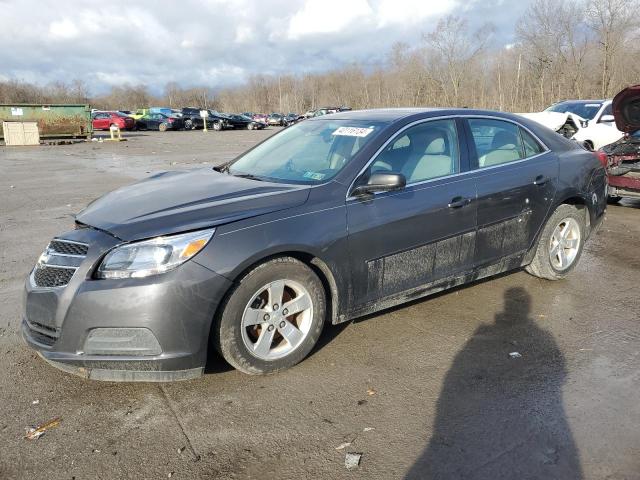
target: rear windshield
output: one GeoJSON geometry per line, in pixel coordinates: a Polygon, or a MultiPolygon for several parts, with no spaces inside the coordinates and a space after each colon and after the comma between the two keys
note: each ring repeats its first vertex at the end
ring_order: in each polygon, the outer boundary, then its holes
{"type": "Polygon", "coordinates": [[[229,168],[229,173],[233,175],[254,177],[271,181],[290,183],[313,184],[325,182],[333,177],[352,160],[356,153],[372,140],[383,127],[384,123],[359,120],[319,120],[299,123],[288,128],[272,137],[237,159],[229,168]]]}

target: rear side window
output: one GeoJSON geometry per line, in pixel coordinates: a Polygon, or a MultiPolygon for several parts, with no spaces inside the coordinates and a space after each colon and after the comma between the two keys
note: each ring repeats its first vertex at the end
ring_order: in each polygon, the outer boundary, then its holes
{"type": "Polygon", "coordinates": [[[544,151],[541,145],[537,142],[533,136],[526,131],[520,127],[520,132],[524,146],[525,156],[527,158],[541,153],[544,151]]]}
{"type": "Polygon", "coordinates": [[[469,119],[469,123],[475,145],[478,158],[478,164],[479,168],[486,168],[492,166],[499,165],[519,160],[524,158],[524,150],[518,126],[513,123],[504,121],[489,119],[469,119]]]}

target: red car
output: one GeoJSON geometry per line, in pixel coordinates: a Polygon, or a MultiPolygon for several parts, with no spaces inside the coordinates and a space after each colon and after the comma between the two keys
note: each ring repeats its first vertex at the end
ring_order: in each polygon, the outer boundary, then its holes
{"type": "Polygon", "coordinates": [[[631,197],[640,198],[640,85],[636,85],[624,89],[615,96],[612,103],[614,116],[617,128],[624,133],[624,137],[613,143],[602,148],[598,153],[600,159],[607,170],[608,178],[608,195],[610,201],[615,202],[624,197],[631,197]]]}
{"type": "Polygon", "coordinates": [[[135,120],[121,112],[95,112],[92,116],[92,125],[94,130],[108,130],[112,125],[116,125],[122,130],[131,130],[135,128],[135,120]]]}

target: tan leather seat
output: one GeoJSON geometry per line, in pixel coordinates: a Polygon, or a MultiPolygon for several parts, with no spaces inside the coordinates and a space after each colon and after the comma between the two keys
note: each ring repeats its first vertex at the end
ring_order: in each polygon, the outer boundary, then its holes
{"type": "Polygon", "coordinates": [[[506,163],[521,159],[521,154],[518,145],[518,140],[515,134],[503,130],[496,134],[492,142],[492,151],[484,155],[479,158],[479,167],[485,167],[506,163]]]}
{"type": "Polygon", "coordinates": [[[403,168],[402,171],[406,178],[408,183],[412,183],[424,180],[440,177],[454,173],[454,166],[451,156],[445,154],[446,145],[443,137],[440,136],[430,140],[423,153],[415,152],[403,168]]]}

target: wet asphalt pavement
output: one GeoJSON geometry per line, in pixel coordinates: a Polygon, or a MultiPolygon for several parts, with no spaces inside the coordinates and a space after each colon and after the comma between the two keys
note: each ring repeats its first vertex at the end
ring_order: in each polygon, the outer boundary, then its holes
{"type": "Polygon", "coordinates": [[[276,130],[263,131],[132,133],[128,142],[15,148],[0,147],[0,479],[229,478],[244,479],[359,478],[376,479],[640,479],[640,200],[610,206],[604,227],[590,239],[577,269],[563,282],[547,282],[518,271],[335,327],[327,326],[314,353],[297,367],[275,376],[253,377],[234,371],[213,354],[206,375],[198,380],[169,384],[123,384],[86,381],[51,368],[24,345],[19,335],[22,284],[50,237],[72,227],[72,216],[93,198],[158,170],[206,167],[226,161],[276,130]],[[35,442],[23,438],[25,427],[57,418],[62,422],[35,442]],[[349,472],[344,465],[346,452],[362,453],[360,465],[349,472]]]}

